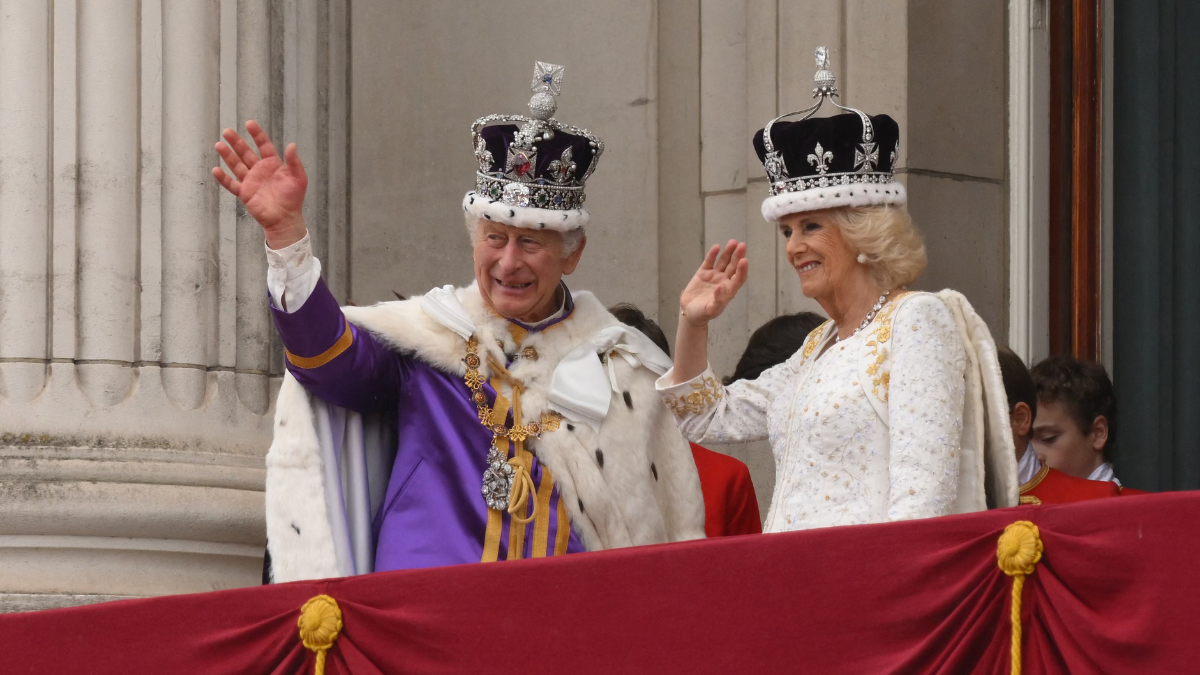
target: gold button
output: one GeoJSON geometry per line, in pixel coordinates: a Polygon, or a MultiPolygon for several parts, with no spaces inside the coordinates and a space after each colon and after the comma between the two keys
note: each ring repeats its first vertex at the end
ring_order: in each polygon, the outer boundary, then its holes
{"type": "Polygon", "coordinates": [[[814,416],[819,416],[819,411],[815,411],[817,412],[814,412],[814,416]]]}
{"type": "Polygon", "coordinates": [[[535,361],[540,357],[536,349],[532,347],[525,347],[522,351],[522,356],[526,359],[535,361]]]}
{"type": "Polygon", "coordinates": [[[816,381],[818,383],[822,382],[821,381],[821,378],[817,378],[816,381]]]}
{"type": "Polygon", "coordinates": [[[830,500],[830,496],[827,495],[823,498],[826,500],[830,500]]]}
{"type": "Polygon", "coordinates": [[[915,489],[911,488],[909,490],[909,494],[911,495],[915,495],[915,489]]]}
{"type": "Polygon", "coordinates": [[[857,381],[855,381],[851,383],[853,384],[851,385],[857,386],[859,383],[857,381]]]}
{"type": "Polygon", "coordinates": [[[832,405],[835,409],[839,408],[839,404],[837,403],[836,403],[832,405]]]}

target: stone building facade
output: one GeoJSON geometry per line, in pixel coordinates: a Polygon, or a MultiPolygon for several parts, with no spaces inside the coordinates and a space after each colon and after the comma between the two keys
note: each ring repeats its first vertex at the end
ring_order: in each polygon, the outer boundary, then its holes
{"type": "MultiPolygon", "coordinates": [[[[362,305],[471,280],[472,270],[459,204],[474,175],[468,125],[483,113],[523,111],[535,59],[567,66],[557,118],[594,130],[608,146],[588,189],[593,219],[583,263],[567,283],[594,291],[606,303],[633,302],[674,332],[678,295],[709,245],[735,237],[750,242],[749,286],[713,329],[715,370],[730,372],[752,328],[780,313],[815,308],[782,258],[779,237],[758,213],[767,182],[748,139],[769,117],[810,105],[814,47],[828,45],[845,104],[895,117],[902,133],[900,176],[909,186],[910,210],[926,237],[931,263],[920,288],[953,287],[965,292],[998,337],[1009,332],[1009,5],[1001,0],[965,3],[954,0],[526,0],[433,2],[378,0],[0,0],[0,611],[60,606],[113,598],[213,590],[258,583],[263,546],[263,463],[283,360],[266,308],[265,265],[260,231],[210,177],[220,128],[258,118],[279,144],[297,141],[310,177],[306,216],[330,286],[339,298],[362,305]]],[[[774,465],[764,445],[728,448],[750,465],[765,512],[774,465]]]]}

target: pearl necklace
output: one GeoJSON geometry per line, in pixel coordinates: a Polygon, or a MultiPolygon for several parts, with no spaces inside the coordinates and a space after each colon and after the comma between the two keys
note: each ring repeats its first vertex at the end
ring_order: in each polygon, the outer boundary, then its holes
{"type": "MultiPolygon", "coordinates": [[[[883,306],[886,301],[887,297],[890,293],[890,289],[882,294],[863,320],[859,327],[855,329],[851,336],[856,335],[867,327],[883,306]]],[[[840,342],[842,338],[838,335],[835,340],[835,344],[840,342]]]]}

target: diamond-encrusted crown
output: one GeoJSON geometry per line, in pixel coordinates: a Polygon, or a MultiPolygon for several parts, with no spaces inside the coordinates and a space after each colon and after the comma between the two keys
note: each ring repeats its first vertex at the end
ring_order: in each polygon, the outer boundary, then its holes
{"type": "Polygon", "coordinates": [[[906,200],[903,186],[895,182],[894,173],[899,150],[899,126],[887,115],[869,116],[862,111],[839,104],[835,99],[839,94],[827,47],[817,47],[813,95],[817,101],[812,107],[773,118],[754,136],[753,143],[769,179],[769,196],[763,206],[764,215],[770,221],[776,220],[781,214],[846,206],[864,206],[876,204],[902,205],[906,200]],[[813,117],[825,101],[846,113],[822,118],[813,117]],[[793,116],[801,116],[797,121],[782,121],[793,116]]]}
{"type": "Polygon", "coordinates": [[[603,142],[588,130],[560,123],[553,116],[557,108],[556,98],[561,92],[564,66],[540,62],[535,63],[529,115],[489,115],[478,119],[472,126],[472,141],[478,165],[475,196],[514,207],[547,209],[557,211],[580,210],[585,200],[584,185],[594,170],[604,147],[603,142]]]}

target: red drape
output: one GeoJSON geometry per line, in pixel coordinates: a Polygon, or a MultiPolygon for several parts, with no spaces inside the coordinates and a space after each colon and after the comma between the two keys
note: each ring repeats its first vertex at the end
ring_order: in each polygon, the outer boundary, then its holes
{"type": "Polygon", "coordinates": [[[1178,493],[1001,510],[921,521],[739,537],[536,560],[401,572],[0,616],[0,671],[7,673],[202,673],[275,674],[312,673],[313,657],[298,640],[296,623],[302,603],[320,593],[336,598],[344,615],[344,631],[329,654],[327,673],[733,673],[1008,673],[1009,663],[1009,607],[1011,582],[996,566],[997,539],[1007,524],[1024,519],[1039,525],[1046,553],[1024,589],[1025,673],[1183,673],[1200,668],[1200,582],[1195,578],[1200,552],[1200,493],[1178,493]]]}

